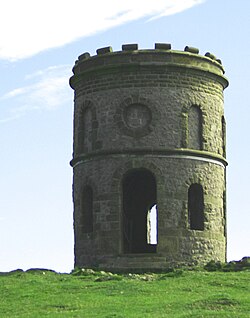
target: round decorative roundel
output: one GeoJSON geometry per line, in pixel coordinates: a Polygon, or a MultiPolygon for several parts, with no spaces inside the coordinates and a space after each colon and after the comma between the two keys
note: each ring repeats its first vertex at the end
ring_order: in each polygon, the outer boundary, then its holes
{"type": "Polygon", "coordinates": [[[127,126],[131,129],[141,129],[149,125],[149,124],[151,120],[151,113],[147,106],[140,104],[134,103],[136,104],[131,104],[127,106],[124,110],[124,120],[127,126]]]}

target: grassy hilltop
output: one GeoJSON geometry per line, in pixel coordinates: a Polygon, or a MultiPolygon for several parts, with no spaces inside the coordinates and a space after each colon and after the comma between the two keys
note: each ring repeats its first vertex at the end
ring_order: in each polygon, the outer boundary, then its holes
{"type": "Polygon", "coordinates": [[[115,274],[90,270],[76,270],[69,274],[60,274],[46,270],[31,270],[24,272],[20,270],[0,274],[0,316],[6,318],[67,317],[120,318],[139,317],[202,318],[202,317],[221,318],[226,317],[245,318],[250,317],[250,271],[226,271],[186,270],[176,269],[165,273],[127,274],[115,274]]]}

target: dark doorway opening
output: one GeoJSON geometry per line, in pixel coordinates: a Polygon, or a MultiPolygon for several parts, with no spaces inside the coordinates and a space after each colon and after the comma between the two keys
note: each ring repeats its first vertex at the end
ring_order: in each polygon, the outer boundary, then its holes
{"type": "Polygon", "coordinates": [[[157,199],[156,181],[154,175],[149,171],[145,169],[137,169],[129,171],[124,177],[123,182],[123,249],[125,253],[156,253],[157,239],[152,240],[151,236],[157,237],[157,212],[156,197],[157,199]],[[152,215],[156,219],[152,223],[152,215]],[[154,214],[151,213],[154,208],[154,214]]]}

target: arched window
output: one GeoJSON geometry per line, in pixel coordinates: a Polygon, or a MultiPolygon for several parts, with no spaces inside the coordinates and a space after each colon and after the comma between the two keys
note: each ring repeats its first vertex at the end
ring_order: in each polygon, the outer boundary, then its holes
{"type": "Polygon", "coordinates": [[[188,194],[188,212],[190,229],[193,230],[204,230],[204,200],[203,189],[201,185],[196,183],[194,183],[189,187],[188,194]]]}
{"type": "Polygon", "coordinates": [[[157,236],[157,221],[156,190],[156,181],[154,175],[149,171],[145,169],[135,169],[130,171],[124,176],[123,183],[123,247],[125,253],[152,253],[156,252],[157,236]],[[155,239],[153,240],[153,235],[155,239]]]}
{"type": "Polygon", "coordinates": [[[93,191],[91,187],[89,186],[84,187],[84,188],[82,192],[81,203],[81,222],[82,232],[85,233],[89,233],[93,232],[93,191]]]}
{"type": "Polygon", "coordinates": [[[188,148],[193,149],[201,150],[202,148],[202,114],[201,109],[197,106],[193,105],[189,110],[188,115],[188,148]]]}

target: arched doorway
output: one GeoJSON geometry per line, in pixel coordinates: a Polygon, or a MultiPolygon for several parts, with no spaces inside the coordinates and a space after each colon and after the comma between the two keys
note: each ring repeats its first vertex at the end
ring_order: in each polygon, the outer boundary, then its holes
{"type": "Polygon", "coordinates": [[[153,206],[155,211],[155,220],[157,220],[157,207],[156,202],[157,196],[156,181],[154,175],[149,170],[143,169],[134,169],[125,174],[122,185],[123,195],[123,249],[124,253],[152,253],[156,252],[157,242],[153,242],[156,244],[152,244],[148,237],[152,237],[150,231],[154,232],[155,237],[157,234],[157,222],[149,222],[153,206]],[[152,228],[152,224],[154,224],[154,228],[152,228]]]}

